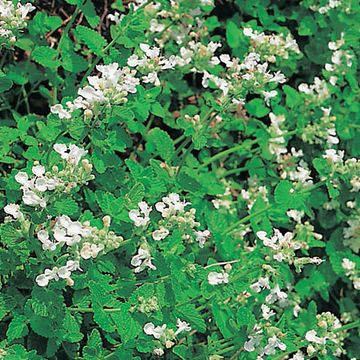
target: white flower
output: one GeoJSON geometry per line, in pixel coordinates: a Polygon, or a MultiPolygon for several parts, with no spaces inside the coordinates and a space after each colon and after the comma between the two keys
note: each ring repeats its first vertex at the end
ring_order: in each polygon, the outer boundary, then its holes
{"type": "Polygon", "coordinates": [[[142,81],[145,83],[150,83],[156,85],[154,86],[158,86],[160,85],[160,81],[158,77],[156,72],[152,72],[147,75],[142,77],[142,81]]]}
{"type": "Polygon", "coordinates": [[[32,167],[32,172],[35,176],[40,177],[44,175],[45,173],[45,167],[41,165],[36,165],[32,167]]]}
{"type": "Polygon", "coordinates": [[[61,158],[65,160],[69,163],[74,165],[78,165],[82,157],[86,155],[89,152],[73,144],[69,144],[71,145],[67,146],[64,144],[55,144],[53,147],[54,150],[61,155],[61,158]]]}
{"type": "Polygon", "coordinates": [[[205,243],[209,238],[211,235],[210,231],[208,230],[200,231],[200,230],[198,231],[194,231],[194,234],[196,238],[196,240],[199,244],[200,247],[203,248],[205,244],[205,243]]]}
{"type": "Polygon", "coordinates": [[[12,203],[10,203],[4,207],[4,212],[10,215],[15,219],[19,219],[20,220],[24,218],[23,214],[20,210],[20,205],[12,203]]]}
{"type": "Polygon", "coordinates": [[[71,119],[71,112],[67,110],[60,104],[52,105],[50,109],[51,113],[56,114],[58,115],[60,119],[71,119]]]}
{"type": "Polygon", "coordinates": [[[42,246],[43,250],[48,251],[46,250],[53,251],[56,249],[56,245],[58,245],[54,242],[50,241],[49,237],[49,233],[45,230],[41,230],[37,233],[37,237],[42,244],[42,246]]]}
{"type": "Polygon", "coordinates": [[[324,345],[326,343],[326,339],[317,336],[317,332],[314,330],[309,330],[305,335],[305,339],[310,342],[314,342],[315,343],[324,345]]]}
{"type": "Polygon", "coordinates": [[[138,273],[142,271],[147,267],[152,270],[156,270],[156,267],[151,263],[152,258],[150,252],[147,248],[139,247],[137,255],[134,255],[131,261],[131,265],[135,267],[135,273],[138,273]]]}
{"type": "MultiPolygon", "coordinates": [[[[249,335],[248,339],[244,344],[244,350],[248,352],[252,352],[253,351],[257,348],[260,343],[262,339],[262,334],[261,336],[262,330],[258,330],[255,334],[251,335],[249,335]]],[[[255,325],[254,330],[257,330],[256,326],[255,325]]]]}
{"type": "Polygon", "coordinates": [[[288,296],[285,292],[281,291],[279,285],[277,284],[274,288],[270,290],[270,294],[266,296],[265,300],[267,304],[272,304],[278,301],[280,306],[283,307],[285,307],[287,303],[287,300],[288,296]]]}
{"type": "Polygon", "coordinates": [[[118,12],[116,10],[114,14],[108,14],[107,17],[109,20],[115,23],[115,25],[118,25],[124,16],[125,15],[122,15],[118,12]]]}
{"type": "Polygon", "coordinates": [[[275,315],[275,312],[269,308],[266,304],[262,304],[261,306],[262,314],[263,318],[267,320],[272,316],[275,315]]]}
{"type": "Polygon", "coordinates": [[[176,331],[174,335],[176,336],[182,332],[183,331],[189,332],[191,329],[191,328],[190,324],[184,321],[181,321],[178,317],[177,322],[177,324],[176,325],[178,329],[176,331]]]}
{"type": "Polygon", "coordinates": [[[227,284],[229,281],[229,274],[228,274],[224,272],[220,273],[216,272],[210,272],[208,275],[208,283],[211,285],[227,284]]]}
{"type": "Polygon", "coordinates": [[[333,163],[342,163],[344,156],[344,151],[340,150],[331,149],[327,149],[322,157],[329,161],[333,163]]]}
{"type": "Polygon", "coordinates": [[[169,230],[164,227],[161,227],[160,229],[153,231],[152,236],[154,240],[159,241],[165,239],[169,234],[169,230]]]}
{"type": "Polygon", "coordinates": [[[144,325],[144,330],[145,334],[150,335],[152,335],[155,339],[159,339],[163,336],[166,329],[166,324],[164,324],[161,326],[156,326],[152,323],[148,323],[144,325]]]}
{"type": "Polygon", "coordinates": [[[190,205],[192,203],[184,201],[181,201],[179,195],[175,193],[170,193],[167,197],[163,197],[161,202],[156,203],[155,206],[156,210],[160,212],[162,216],[162,217],[166,218],[176,213],[177,212],[184,212],[184,209],[186,205],[190,205]]]}
{"type": "Polygon", "coordinates": [[[304,355],[300,350],[296,352],[296,355],[295,353],[291,359],[288,360],[304,360],[305,358],[304,359],[304,355]]]}
{"type": "Polygon", "coordinates": [[[275,354],[276,347],[283,351],[286,350],[286,345],[282,342],[275,336],[272,336],[272,337],[268,339],[268,343],[265,347],[263,351],[263,354],[267,355],[271,355],[275,354]]]}
{"type": "Polygon", "coordinates": [[[194,234],[196,238],[196,240],[199,244],[200,247],[203,248],[205,244],[206,241],[210,238],[211,234],[209,230],[205,230],[203,231],[194,231],[194,234]]]}
{"type": "Polygon", "coordinates": [[[34,206],[38,205],[43,208],[47,207],[46,206],[46,202],[45,199],[42,198],[31,190],[27,190],[25,189],[23,193],[22,199],[25,204],[30,206],[34,206]]]}
{"type": "Polygon", "coordinates": [[[270,106],[270,99],[271,99],[276,96],[277,96],[277,91],[275,90],[273,90],[268,92],[266,91],[262,91],[262,93],[264,97],[265,102],[267,106],[270,106]]]}
{"type": "Polygon", "coordinates": [[[21,171],[19,172],[15,175],[15,180],[22,185],[27,185],[29,178],[27,173],[21,171]]]}
{"type": "Polygon", "coordinates": [[[40,275],[37,276],[35,280],[39,286],[43,287],[47,286],[50,280],[54,279],[58,280],[57,272],[50,269],[45,269],[44,273],[40,275]]]}
{"type": "Polygon", "coordinates": [[[138,205],[139,209],[130,210],[129,213],[129,218],[136,224],[134,225],[138,227],[142,226],[146,226],[150,221],[150,217],[149,216],[152,210],[152,207],[148,205],[145,201],[142,201],[138,203],[138,205]]]}
{"type": "Polygon", "coordinates": [[[260,277],[258,281],[251,285],[250,288],[257,293],[261,292],[262,290],[266,288],[266,289],[270,289],[269,278],[267,277],[260,277]]]}
{"type": "Polygon", "coordinates": [[[84,259],[96,258],[100,251],[101,251],[104,249],[104,245],[102,244],[99,245],[95,244],[91,244],[87,242],[84,242],[80,251],[80,256],[84,259]]]}
{"type": "Polygon", "coordinates": [[[302,211],[291,209],[293,210],[288,210],[286,214],[291,218],[298,223],[301,223],[301,220],[305,213],[302,211]]]}
{"type": "Polygon", "coordinates": [[[156,47],[152,47],[152,48],[147,44],[141,43],[139,47],[144,52],[147,57],[151,59],[159,57],[160,53],[160,49],[156,47]]]}
{"type": "Polygon", "coordinates": [[[80,88],[78,91],[78,95],[82,97],[91,105],[95,103],[102,103],[106,102],[106,98],[103,92],[103,91],[95,89],[94,87],[90,86],[85,86],[84,88],[80,88]]]}
{"type": "Polygon", "coordinates": [[[356,265],[355,262],[353,262],[346,258],[343,258],[342,262],[341,266],[342,264],[343,269],[348,270],[350,271],[355,269],[356,265]]]}
{"type": "Polygon", "coordinates": [[[90,235],[91,230],[87,229],[78,221],[72,221],[68,216],[64,215],[59,217],[58,217],[53,230],[55,240],[62,244],[66,243],[69,247],[80,242],[82,237],[90,235]]]}

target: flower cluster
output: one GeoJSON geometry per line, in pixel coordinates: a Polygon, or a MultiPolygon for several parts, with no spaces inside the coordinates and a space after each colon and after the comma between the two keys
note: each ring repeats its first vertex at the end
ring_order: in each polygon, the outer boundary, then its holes
{"type": "MultiPolygon", "coordinates": [[[[167,196],[162,198],[162,201],[155,203],[155,209],[161,214],[162,218],[156,225],[157,228],[151,232],[152,239],[156,241],[164,240],[175,229],[181,230],[182,235],[182,239],[190,243],[196,241],[202,249],[211,235],[209,230],[195,230],[200,224],[196,221],[195,216],[196,210],[193,208],[187,211],[184,208],[192,203],[180,199],[179,195],[175,193],[171,193],[167,196]]],[[[129,217],[134,223],[136,227],[146,228],[151,221],[150,214],[153,208],[144,201],[138,202],[138,209],[129,210],[129,217]]],[[[149,246],[146,242],[139,247],[138,252],[131,260],[131,265],[136,267],[135,272],[141,272],[147,267],[153,270],[157,269],[151,262],[152,259],[149,246]]]]}
{"type": "Polygon", "coordinates": [[[353,285],[356,290],[360,290],[360,271],[356,269],[356,263],[352,261],[347,258],[343,258],[342,263],[341,262],[342,268],[346,271],[346,275],[353,283],[353,285]]]}
{"type": "Polygon", "coordinates": [[[168,349],[172,347],[175,343],[174,341],[179,334],[183,332],[189,332],[191,329],[190,324],[184,321],[181,321],[178,317],[176,325],[177,329],[175,330],[167,328],[167,324],[163,324],[162,326],[156,326],[152,323],[146,323],[143,329],[145,334],[154,337],[158,342],[161,347],[156,348],[155,355],[160,355],[164,354],[163,346],[168,349]]]}
{"type": "Polygon", "coordinates": [[[0,45],[4,41],[8,40],[13,44],[16,40],[16,36],[20,30],[26,27],[28,14],[36,8],[30,3],[23,4],[18,1],[15,5],[13,1],[7,0],[0,0],[0,45]]]}
{"type": "Polygon", "coordinates": [[[61,157],[64,161],[60,170],[58,166],[53,166],[50,171],[46,171],[46,168],[37,161],[32,168],[32,174],[31,178],[26,172],[21,171],[16,174],[15,179],[21,186],[23,193],[22,199],[25,204],[31,206],[38,206],[45,208],[49,199],[49,191],[53,191],[56,193],[67,193],[78,185],[86,184],[95,177],[91,174],[92,166],[86,158],[80,161],[88,152],[72,144],[68,146],[64,144],[55,144],[54,149],[61,157]]]}
{"type": "Polygon", "coordinates": [[[317,257],[309,258],[308,257],[302,258],[298,258],[295,253],[298,249],[307,249],[308,245],[304,242],[294,239],[294,234],[291,232],[287,232],[283,235],[278,229],[274,229],[274,234],[271,238],[267,237],[266,231],[258,231],[256,234],[259,239],[263,241],[263,243],[266,247],[271,248],[273,253],[274,253],[272,257],[277,261],[280,262],[284,261],[290,264],[294,264],[298,272],[300,272],[302,267],[306,264],[310,264],[308,263],[319,265],[324,261],[317,257]]]}
{"type": "Polygon", "coordinates": [[[70,278],[71,272],[80,269],[79,260],[82,259],[86,260],[96,258],[100,252],[104,254],[119,247],[124,238],[109,230],[110,222],[110,217],[106,215],[103,219],[103,228],[92,227],[89,222],[72,221],[67,215],[61,215],[54,222],[50,220],[50,226],[43,224],[41,229],[37,233],[37,239],[41,242],[43,250],[53,252],[66,246],[66,251],[72,251],[75,260],[69,260],[66,266],[59,267],[54,267],[53,270],[46,269],[44,273],[36,278],[36,281],[39,286],[47,286],[49,281],[53,279],[57,280],[62,279],[67,279],[67,284],[74,284],[70,278]],[[75,266],[72,264],[78,264],[75,266]]]}
{"type": "Polygon", "coordinates": [[[335,356],[340,357],[343,352],[342,348],[344,339],[346,334],[344,331],[339,331],[342,325],[338,318],[330,312],[325,312],[316,316],[317,320],[317,328],[310,330],[305,334],[305,339],[310,343],[307,347],[307,353],[310,357],[317,353],[324,356],[328,355],[328,351],[326,348],[326,344],[331,344],[336,348],[333,352],[335,356]]]}
{"type": "Polygon", "coordinates": [[[103,106],[110,106],[127,102],[127,97],[129,93],[132,94],[136,93],[136,86],[140,84],[140,80],[136,76],[136,70],[132,70],[128,67],[120,68],[117,63],[112,63],[108,65],[99,65],[96,67],[101,75],[95,76],[89,76],[87,80],[89,84],[78,90],[78,97],[73,101],[67,101],[65,107],[61,104],[57,104],[51,107],[51,112],[58,115],[60,119],[71,119],[75,110],[81,110],[86,118],[91,118],[95,115],[99,114],[103,106]]]}
{"type": "Polygon", "coordinates": [[[253,50],[260,54],[262,59],[271,63],[275,63],[277,56],[285,59],[289,59],[289,53],[301,54],[295,39],[289,33],[286,37],[282,34],[273,34],[267,35],[263,32],[256,31],[251,28],[244,28],[243,31],[244,35],[250,38],[253,50]]]}

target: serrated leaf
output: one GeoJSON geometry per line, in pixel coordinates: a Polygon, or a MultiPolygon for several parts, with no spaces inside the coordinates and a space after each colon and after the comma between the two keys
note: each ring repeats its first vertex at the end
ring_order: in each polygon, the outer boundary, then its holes
{"type": "Polygon", "coordinates": [[[81,25],[77,25],[75,32],[79,40],[85,44],[91,50],[97,55],[101,55],[102,53],[103,48],[105,47],[107,43],[105,39],[102,35],[95,31],[91,29],[81,25]]]}
{"type": "Polygon", "coordinates": [[[32,57],[34,61],[45,67],[51,68],[55,68],[61,65],[60,59],[56,59],[58,54],[56,50],[46,46],[38,46],[40,47],[36,47],[32,53],[32,57]]]}
{"type": "Polygon", "coordinates": [[[55,211],[56,216],[57,215],[66,215],[70,216],[75,215],[79,212],[79,207],[75,200],[71,198],[63,198],[56,201],[53,206],[55,211]]]}
{"type": "Polygon", "coordinates": [[[26,316],[22,315],[18,315],[16,314],[10,323],[6,333],[7,339],[10,343],[11,342],[16,339],[20,338],[26,335],[27,335],[28,330],[27,325],[27,320],[26,316]]]}
{"type": "Polygon", "coordinates": [[[265,116],[266,115],[270,112],[270,109],[266,107],[263,100],[261,99],[253,99],[245,105],[245,107],[249,114],[256,117],[260,118],[265,116]]]}
{"type": "Polygon", "coordinates": [[[149,132],[148,137],[148,141],[153,142],[151,143],[155,144],[156,149],[159,156],[166,161],[170,160],[174,154],[175,150],[175,148],[173,142],[168,133],[163,130],[159,128],[154,128],[149,132]]]}

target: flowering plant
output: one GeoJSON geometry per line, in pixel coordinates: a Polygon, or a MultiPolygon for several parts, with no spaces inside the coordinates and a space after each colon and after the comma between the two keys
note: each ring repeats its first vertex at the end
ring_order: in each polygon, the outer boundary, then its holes
{"type": "Polygon", "coordinates": [[[360,176],[358,55],[360,51],[359,4],[356,0],[303,0],[299,2],[230,0],[117,0],[100,2],[95,0],[21,1],[0,0],[0,156],[1,160],[0,281],[0,359],[207,359],[211,360],[350,359],[360,358],[359,338],[360,242],[360,176]]]}

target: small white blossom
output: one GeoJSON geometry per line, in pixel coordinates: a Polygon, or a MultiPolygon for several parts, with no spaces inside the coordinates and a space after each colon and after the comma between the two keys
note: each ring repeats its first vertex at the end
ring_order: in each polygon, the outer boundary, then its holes
{"type": "Polygon", "coordinates": [[[150,221],[150,217],[149,216],[152,210],[152,207],[148,205],[145,201],[142,201],[138,203],[138,205],[139,209],[130,210],[129,214],[129,218],[136,224],[134,225],[138,227],[142,226],[146,226],[150,221]]]}
{"type": "Polygon", "coordinates": [[[184,321],[181,321],[178,317],[177,322],[177,324],[176,325],[178,329],[176,331],[174,335],[176,336],[182,332],[184,331],[188,332],[192,329],[191,328],[190,324],[184,321]]]}
{"type": "Polygon", "coordinates": [[[159,339],[163,336],[167,326],[164,324],[161,326],[156,326],[152,323],[148,323],[144,325],[144,330],[145,334],[150,335],[152,335],[155,339],[159,339]]]}
{"type": "Polygon", "coordinates": [[[224,272],[220,273],[216,272],[210,272],[208,275],[208,283],[211,285],[227,284],[229,281],[229,274],[228,274],[224,272]]]}
{"type": "Polygon", "coordinates": [[[10,215],[15,219],[17,219],[22,220],[24,217],[23,213],[20,210],[20,205],[12,203],[10,203],[4,207],[4,211],[5,213],[10,215]]]}
{"type": "Polygon", "coordinates": [[[134,255],[131,261],[131,265],[135,267],[135,273],[138,273],[146,269],[146,267],[147,267],[152,270],[156,270],[156,267],[151,263],[152,258],[150,252],[147,248],[139,247],[137,255],[134,255]]]}
{"type": "Polygon", "coordinates": [[[199,244],[200,248],[203,248],[206,242],[209,238],[211,235],[210,231],[209,230],[205,230],[203,231],[194,231],[194,234],[196,238],[196,240],[199,244]]]}
{"type": "Polygon", "coordinates": [[[152,232],[152,236],[154,240],[159,241],[165,239],[169,234],[170,233],[168,229],[164,227],[161,227],[161,228],[152,232]]]}
{"type": "Polygon", "coordinates": [[[155,206],[156,210],[160,212],[163,218],[167,218],[177,213],[178,212],[184,212],[184,210],[185,206],[189,205],[192,203],[180,200],[180,196],[175,193],[171,193],[167,196],[162,198],[162,201],[155,204],[155,206]]]}
{"type": "Polygon", "coordinates": [[[324,345],[326,343],[326,339],[317,336],[317,332],[314,330],[309,330],[305,335],[305,339],[310,342],[311,342],[324,345]]]}

